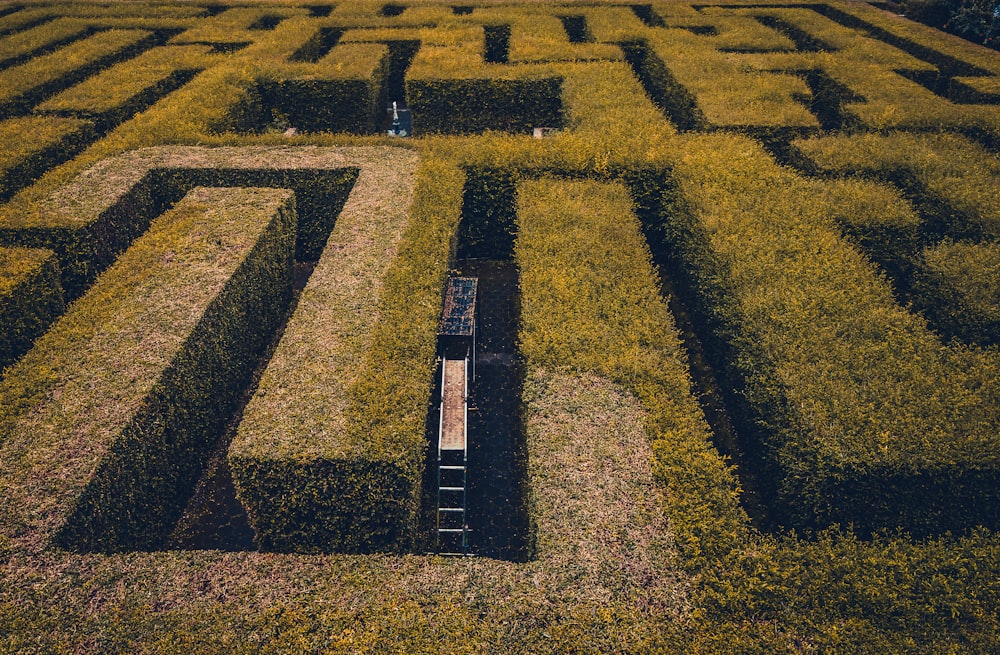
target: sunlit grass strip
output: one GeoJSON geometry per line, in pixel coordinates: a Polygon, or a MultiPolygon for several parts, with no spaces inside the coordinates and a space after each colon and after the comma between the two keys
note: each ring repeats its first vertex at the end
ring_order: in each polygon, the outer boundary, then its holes
{"type": "Polygon", "coordinates": [[[384,278],[393,261],[397,244],[407,224],[417,161],[413,152],[399,149],[375,149],[359,152],[354,163],[362,169],[290,322],[249,406],[228,455],[241,501],[247,509],[262,549],[301,552],[397,549],[409,540],[419,487],[421,451],[407,434],[379,442],[368,425],[351,428],[346,413],[352,386],[372,373],[365,365],[373,328],[380,319],[379,307],[384,278]],[[384,184],[394,191],[384,194],[384,184]]]}
{"type": "Polygon", "coordinates": [[[735,356],[733,366],[744,384],[740,394],[758,422],[765,457],[777,468],[777,496],[789,521],[811,526],[853,522],[861,529],[901,526],[923,534],[977,524],[996,524],[996,447],[998,362],[994,353],[944,347],[920,318],[897,305],[886,282],[876,276],[868,263],[831,228],[837,211],[823,183],[803,180],[768,162],[753,143],[730,137],[701,137],[688,142],[675,170],[687,205],[675,205],[664,217],[670,233],[679,235],[681,254],[694,279],[695,289],[735,356]]]}
{"type": "Polygon", "coordinates": [[[0,338],[0,371],[27,351],[31,344],[63,311],[63,297],[59,279],[58,264],[51,251],[33,249],[0,247],[0,325],[4,326],[0,338]]]}
{"type": "Polygon", "coordinates": [[[56,543],[69,548],[108,550],[154,546],[184,505],[184,486],[194,482],[215,430],[224,422],[290,292],[295,223],[293,196],[290,191],[263,189],[201,189],[196,189],[155,223],[0,382],[0,438],[3,535],[32,550],[56,543]]]}

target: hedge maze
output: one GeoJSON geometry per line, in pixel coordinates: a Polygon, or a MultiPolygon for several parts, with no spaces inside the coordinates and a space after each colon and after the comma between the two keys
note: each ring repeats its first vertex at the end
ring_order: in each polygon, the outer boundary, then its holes
{"type": "Polygon", "coordinates": [[[0,9],[0,652],[845,652],[997,652],[1000,629],[1000,143],[1000,55],[859,2],[381,2],[22,2],[0,9]],[[436,333],[446,279],[452,274],[481,276],[481,379],[473,407],[472,558],[433,554],[436,333]],[[393,102],[413,115],[413,137],[388,138],[393,102]]]}

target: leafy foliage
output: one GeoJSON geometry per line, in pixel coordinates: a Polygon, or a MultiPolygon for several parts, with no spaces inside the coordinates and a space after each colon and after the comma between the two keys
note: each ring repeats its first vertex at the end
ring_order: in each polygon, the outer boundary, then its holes
{"type": "Polygon", "coordinates": [[[996,409],[996,188],[1000,64],[993,53],[861,3],[788,4],[448,3],[433,0],[247,4],[79,3],[28,0],[0,8],[0,260],[2,325],[55,322],[0,375],[0,652],[992,652],[997,650],[996,409]],[[419,514],[442,287],[455,258],[513,256],[520,273],[523,426],[533,558],[524,562],[423,556],[419,514]],[[200,431],[227,421],[240,393],[251,398],[213,461],[233,472],[263,552],[157,551],[208,450],[200,431]],[[701,376],[715,372],[744,453],[724,458],[701,405],[701,376]],[[309,278],[255,390],[245,384],[273,325],[282,319],[293,255],[309,278]],[[741,505],[749,476],[775,480],[767,507],[806,532],[754,525],[741,505]],[[409,102],[417,138],[388,141],[380,125],[389,98],[409,102]],[[185,195],[198,185],[236,187],[234,206],[213,190],[195,214],[226,216],[210,229],[195,219],[185,195]],[[164,226],[182,213],[193,227],[184,239],[164,226]],[[670,310],[684,305],[694,319],[679,329],[670,310]],[[560,128],[533,140],[530,127],[560,128]]]}

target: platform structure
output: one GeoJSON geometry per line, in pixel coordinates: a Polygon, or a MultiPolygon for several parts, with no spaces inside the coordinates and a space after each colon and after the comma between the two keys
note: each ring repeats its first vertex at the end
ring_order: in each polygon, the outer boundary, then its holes
{"type": "Polygon", "coordinates": [[[467,518],[469,381],[474,378],[475,362],[476,302],[477,278],[453,277],[448,280],[438,336],[441,359],[441,398],[437,466],[436,550],[441,555],[470,555],[469,528],[467,518]]]}

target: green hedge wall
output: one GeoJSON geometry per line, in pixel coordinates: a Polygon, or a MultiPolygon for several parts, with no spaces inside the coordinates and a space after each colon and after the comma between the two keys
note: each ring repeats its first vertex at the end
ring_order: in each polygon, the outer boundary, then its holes
{"type": "Polygon", "coordinates": [[[347,43],[336,46],[313,66],[299,64],[277,74],[277,79],[261,81],[258,91],[261,102],[262,119],[265,124],[278,120],[282,123],[306,131],[346,132],[356,134],[369,134],[374,133],[383,116],[384,89],[389,71],[390,57],[388,48],[382,44],[362,43],[347,43]]]}
{"type": "Polygon", "coordinates": [[[46,100],[35,107],[35,113],[77,116],[94,120],[99,131],[105,131],[126,120],[185,84],[210,63],[209,45],[156,47],[127,61],[116,65],[46,100]]]}
{"type": "Polygon", "coordinates": [[[268,187],[290,189],[295,192],[298,220],[295,258],[300,261],[318,261],[339,214],[359,174],[358,168],[276,170],[264,168],[221,168],[169,168],[153,170],[151,182],[156,206],[164,206],[196,186],[268,187]]]}
{"type": "Polygon", "coordinates": [[[0,325],[4,326],[0,338],[0,371],[26,352],[34,341],[64,310],[62,289],[59,280],[58,262],[51,251],[33,249],[0,247],[0,325]]]}
{"type": "MultiPolygon", "coordinates": [[[[198,319],[155,383],[145,394],[127,424],[123,425],[82,492],[55,542],[73,550],[127,550],[155,547],[176,521],[213,444],[213,437],[219,433],[290,298],[292,249],[295,222],[294,198],[289,190],[223,189],[194,189],[178,206],[154,225],[144,242],[173,241],[175,250],[157,251],[166,259],[174,252],[182,261],[188,257],[187,243],[196,253],[201,243],[218,242],[212,249],[237,248],[239,253],[228,272],[232,274],[220,289],[217,282],[209,304],[195,307],[198,319]],[[232,227],[219,228],[238,219],[238,234],[231,236],[232,227]],[[164,226],[171,234],[157,233],[164,226]]],[[[128,275],[133,258],[142,258],[144,243],[136,243],[137,253],[126,255],[113,274],[128,275]]]]}
{"type": "Polygon", "coordinates": [[[379,378],[365,355],[373,345],[372,333],[383,311],[380,305],[384,281],[407,223],[416,159],[407,149],[372,149],[323,251],[244,416],[228,455],[239,498],[246,508],[261,549],[298,552],[358,552],[405,549],[412,537],[423,450],[421,431],[416,445],[409,433],[381,439],[371,430],[379,418],[355,419],[348,414],[352,386],[362,380],[379,378]]]}
{"type": "Polygon", "coordinates": [[[102,161],[44,199],[35,214],[13,217],[0,228],[0,240],[53,249],[58,255],[67,299],[75,298],[147,227],[154,216],[195,186],[253,186],[290,188],[296,191],[301,217],[296,249],[297,259],[311,261],[317,259],[358,171],[328,149],[296,151],[277,148],[198,149],[166,147],[132,151],[102,161]]]}
{"type": "Polygon", "coordinates": [[[759,452],[764,468],[759,477],[774,480],[773,496],[782,522],[803,528],[852,523],[861,531],[900,527],[923,535],[967,529],[971,525],[998,526],[997,498],[1000,467],[992,447],[997,421],[995,358],[988,350],[945,349],[920,318],[897,305],[884,281],[832,229],[844,193],[825,194],[823,186],[796,179],[784,170],[748,155],[747,144],[731,137],[702,138],[675,172],[681,194],[667,188],[661,218],[665,239],[688,279],[690,299],[715,343],[716,365],[729,374],[726,382],[751,452],[759,452]]]}
{"type": "Polygon", "coordinates": [[[7,374],[0,384],[3,410],[0,417],[4,503],[2,510],[6,526],[19,526],[19,536],[37,548],[53,542],[70,549],[103,551],[155,547],[181,511],[215,434],[228,416],[290,295],[295,206],[290,191],[196,189],[173,210],[157,219],[149,230],[7,374]]]}
{"type": "Polygon", "coordinates": [[[161,36],[147,30],[108,30],[69,45],[48,55],[36,58],[19,66],[0,71],[0,116],[29,112],[34,104],[48,96],[64,89],[111,64],[137,54],[164,40],[161,36]]]}
{"type": "Polygon", "coordinates": [[[0,121],[0,143],[7,144],[0,153],[0,202],[9,199],[18,191],[32,182],[47,170],[71,158],[82,150],[96,138],[93,122],[74,118],[42,117],[29,116],[0,121]],[[29,143],[23,138],[26,134],[32,135],[29,143]]]}
{"type": "Polygon", "coordinates": [[[1000,246],[995,243],[972,243],[947,241],[925,248],[918,256],[914,278],[914,295],[921,310],[933,317],[935,326],[942,331],[945,338],[957,337],[969,342],[990,345],[1000,343],[1000,246]]]}
{"type": "Polygon", "coordinates": [[[537,79],[406,79],[407,100],[414,116],[414,129],[431,133],[465,134],[487,131],[529,132],[536,126],[561,127],[563,123],[561,94],[562,80],[556,77],[537,79]]]}

